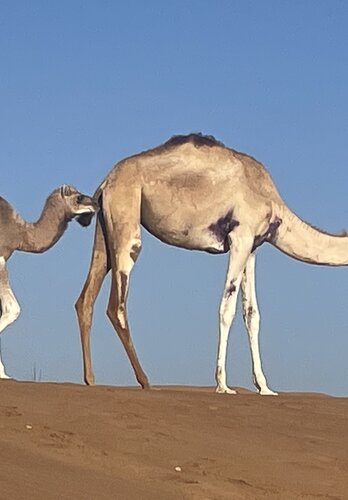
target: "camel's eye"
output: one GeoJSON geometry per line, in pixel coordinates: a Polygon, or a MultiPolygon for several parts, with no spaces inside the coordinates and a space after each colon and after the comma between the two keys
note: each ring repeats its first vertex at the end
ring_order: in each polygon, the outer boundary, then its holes
{"type": "Polygon", "coordinates": [[[77,203],[82,203],[83,199],[83,195],[78,195],[76,199],[77,201],[77,203]]]}

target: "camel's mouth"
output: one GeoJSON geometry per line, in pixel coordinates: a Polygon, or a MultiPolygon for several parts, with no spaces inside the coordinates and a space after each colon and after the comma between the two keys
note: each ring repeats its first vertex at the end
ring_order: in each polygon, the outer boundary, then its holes
{"type": "Polygon", "coordinates": [[[97,201],[93,198],[87,195],[79,194],[77,200],[77,207],[74,211],[74,217],[80,225],[84,226],[84,227],[88,226],[91,222],[95,213],[96,213],[99,207],[97,201]]]}
{"type": "Polygon", "coordinates": [[[97,208],[98,207],[87,206],[80,209],[82,210],[78,211],[77,211],[76,215],[81,215],[85,213],[95,213],[97,208]]]}
{"type": "Polygon", "coordinates": [[[76,220],[81,226],[85,227],[89,226],[93,218],[96,211],[95,209],[92,209],[88,211],[84,211],[84,212],[80,214],[76,214],[76,220]]]}

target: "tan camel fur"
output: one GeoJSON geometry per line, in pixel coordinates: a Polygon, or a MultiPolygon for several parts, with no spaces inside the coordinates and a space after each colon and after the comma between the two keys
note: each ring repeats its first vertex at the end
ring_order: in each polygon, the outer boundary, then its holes
{"type": "MultiPolygon", "coordinates": [[[[4,198],[0,197],[0,333],[9,325],[16,320],[20,312],[20,308],[10,285],[6,265],[7,261],[15,250],[36,253],[43,253],[54,245],[64,233],[70,220],[79,215],[88,214],[90,221],[97,207],[94,199],[79,192],[73,187],[65,185],[53,191],[47,199],[41,215],[37,222],[31,223],[24,221],[21,217],[4,198]]],[[[9,378],[4,367],[0,356],[0,378],[9,378]]]]}
{"type": "Polygon", "coordinates": [[[185,136],[175,136],[159,147],[124,159],[115,165],[95,193],[95,198],[100,207],[97,218],[93,251],[88,276],[76,306],[81,336],[84,367],[84,379],[87,384],[94,384],[94,377],[91,365],[89,337],[94,303],[106,274],[112,270],[111,289],[107,313],[126,350],[138,381],[143,388],[149,388],[149,382],[138,360],[131,338],[127,319],[126,306],[130,273],[141,248],[140,224],[164,243],[191,250],[199,250],[215,254],[229,252],[227,273],[219,313],[219,340],[216,373],[217,393],[235,393],[226,383],[226,351],[229,331],[234,317],[238,292],[241,284],[244,322],[249,336],[254,383],[260,394],[277,394],[269,389],[262,369],[258,341],[260,317],[255,292],[255,249],[263,243],[268,242],[295,259],[310,263],[335,266],[348,264],[348,237],[327,234],[306,224],[287,208],[263,165],[250,156],[226,147],[212,137],[199,134],[192,134],[185,136]]]}

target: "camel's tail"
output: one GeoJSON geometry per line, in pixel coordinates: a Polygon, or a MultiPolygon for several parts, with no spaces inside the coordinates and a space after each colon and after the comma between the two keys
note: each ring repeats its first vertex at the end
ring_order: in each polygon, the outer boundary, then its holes
{"type": "Polygon", "coordinates": [[[320,265],[339,266],[348,264],[348,238],[346,233],[335,235],[322,231],[305,222],[295,215],[291,210],[284,206],[282,210],[281,218],[282,222],[273,238],[269,241],[275,246],[288,255],[303,262],[320,265]]]}
{"type": "MultiPolygon", "coordinates": [[[[92,220],[94,216],[94,213],[84,213],[75,218],[77,219],[76,220],[81,226],[86,227],[90,225],[92,220]]],[[[97,203],[98,207],[96,212],[101,213],[102,211],[102,186],[104,185],[104,181],[97,189],[93,196],[93,198],[97,203]]]]}

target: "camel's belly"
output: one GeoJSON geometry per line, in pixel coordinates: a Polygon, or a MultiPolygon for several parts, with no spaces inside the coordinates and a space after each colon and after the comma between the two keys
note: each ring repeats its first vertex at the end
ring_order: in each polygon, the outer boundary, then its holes
{"type": "Polygon", "coordinates": [[[219,242],[215,236],[202,229],[201,231],[189,229],[168,228],[164,231],[160,226],[153,227],[143,223],[143,225],[151,234],[165,243],[175,246],[191,250],[198,250],[216,254],[223,253],[227,251],[225,240],[219,242]]]}
{"type": "Polygon", "coordinates": [[[183,248],[206,251],[212,253],[225,253],[228,249],[228,234],[238,223],[233,216],[233,197],[235,182],[224,175],[218,176],[213,182],[204,170],[188,175],[184,169],[180,174],[172,175],[143,187],[142,193],[141,216],[141,221],[144,227],[163,242],[183,248]]]}
{"type": "Polygon", "coordinates": [[[233,211],[225,209],[216,213],[212,210],[200,213],[200,210],[185,211],[178,209],[169,214],[153,213],[149,207],[142,209],[142,224],[149,232],[162,241],[168,244],[192,250],[199,250],[217,254],[227,252],[229,248],[228,235],[239,223],[233,217],[233,211]]]}

